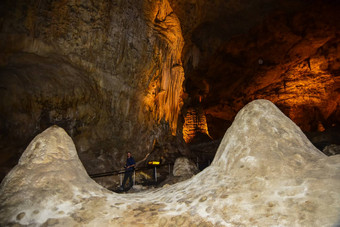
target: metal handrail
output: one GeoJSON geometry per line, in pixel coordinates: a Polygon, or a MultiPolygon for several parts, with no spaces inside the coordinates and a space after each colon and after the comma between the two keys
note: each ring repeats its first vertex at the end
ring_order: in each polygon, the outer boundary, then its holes
{"type": "MultiPolygon", "coordinates": [[[[106,176],[110,176],[122,174],[128,171],[122,170],[115,170],[113,171],[101,173],[92,174],[88,175],[92,178],[102,177],[106,176]]],[[[146,166],[148,167],[145,167],[135,168],[134,171],[139,171],[147,169],[150,169],[155,166],[146,166]]],[[[158,167],[168,165],[173,165],[173,163],[168,163],[166,164],[157,165],[156,167],[158,167]]]]}
{"type": "MultiPolygon", "coordinates": [[[[115,171],[105,172],[103,173],[89,174],[90,177],[93,178],[101,177],[110,176],[116,175],[123,174],[127,171],[124,170],[113,170],[115,171]]],[[[166,164],[162,164],[155,166],[150,166],[135,168],[134,170],[135,172],[138,171],[149,169],[153,168],[151,167],[169,166],[169,174],[171,171],[171,164],[173,167],[174,163],[164,163],[166,164]]],[[[207,163],[205,162],[198,162],[198,160],[197,160],[196,164],[198,168],[199,167],[199,163],[207,163]]],[[[210,160],[208,160],[208,165],[210,165],[210,160]]]]}

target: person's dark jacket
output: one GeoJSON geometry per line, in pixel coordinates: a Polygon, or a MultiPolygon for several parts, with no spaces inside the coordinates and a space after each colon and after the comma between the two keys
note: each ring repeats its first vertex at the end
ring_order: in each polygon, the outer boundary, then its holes
{"type": "MultiPolygon", "coordinates": [[[[134,158],[132,157],[128,158],[127,157],[126,164],[125,166],[128,167],[128,166],[135,165],[136,164],[134,158]]],[[[128,168],[126,168],[126,171],[133,171],[134,170],[134,166],[128,168]]]]}

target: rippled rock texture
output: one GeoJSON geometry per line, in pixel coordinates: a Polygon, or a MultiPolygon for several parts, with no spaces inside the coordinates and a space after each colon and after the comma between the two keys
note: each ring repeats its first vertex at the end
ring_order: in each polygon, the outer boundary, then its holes
{"type": "Polygon", "coordinates": [[[0,125],[1,171],[3,175],[17,161],[24,148],[37,134],[54,124],[61,126],[67,131],[74,141],[82,161],[89,172],[100,172],[115,169],[123,165],[126,151],[132,152],[137,159],[141,159],[152,150],[154,142],[166,144],[165,138],[169,138],[176,133],[178,113],[182,104],[181,94],[184,75],[181,60],[181,53],[184,43],[179,22],[167,1],[142,1],[122,0],[118,1],[101,0],[97,1],[1,1],[0,6],[0,125]]]}
{"type": "Polygon", "coordinates": [[[239,112],[231,126],[226,133],[211,166],[188,180],[174,185],[152,191],[133,194],[118,194],[112,193],[94,183],[87,175],[78,157],[72,140],[61,128],[51,127],[35,138],[23,154],[18,165],[10,172],[1,184],[0,193],[0,224],[8,225],[17,223],[21,225],[44,225],[67,226],[73,225],[90,226],[172,226],[319,226],[331,226],[339,224],[340,204],[340,155],[328,157],[315,148],[307,139],[300,129],[275,106],[270,101],[258,100],[247,105],[239,112]]]}

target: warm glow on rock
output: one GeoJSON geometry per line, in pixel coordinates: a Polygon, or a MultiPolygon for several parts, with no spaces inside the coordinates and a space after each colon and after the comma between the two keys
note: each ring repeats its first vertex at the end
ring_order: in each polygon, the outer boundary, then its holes
{"type": "MultiPolygon", "coordinates": [[[[146,4],[144,10],[145,16],[152,25],[152,28],[156,31],[158,36],[162,41],[161,45],[169,52],[166,58],[162,58],[164,49],[155,48],[157,53],[153,59],[158,63],[149,68],[147,74],[151,75],[148,83],[148,87],[145,90],[143,101],[144,107],[143,112],[150,112],[148,116],[154,118],[158,123],[163,119],[168,122],[172,133],[174,136],[176,133],[178,115],[183,103],[181,98],[183,91],[182,85],[184,80],[184,72],[181,60],[181,55],[184,43],[180,23],[177,17],[173,12],[168,2],[162,0],[160,4],[146,4]],[[159,66],[160,63],[161,70],[156,70],[159,66]]],[[[155,37],[149,37],[153,39],[155,37]]]]}
{"type": "Polygon", "coordinates": [[[321,122],[319,122],[318,125],[318,131],[321,132],[325,131],[325,129],[321,122]]]}
{"type": "Polygon", "coordinates": [[[324,126],[319,122],[314,122],[313,119],[317,118],[326,119],[337,109],[340,102],[340,96],[336,89],[337,85],[333,75],[327,71],[327,61],[321,57],[315,57],[301,62],[290,68],[286,73],[281,75],[280,81],[256,92],[255,98],[262,98],[270,100],[280,107],[283,107],[285,113],[305,131],[315,130],[322,131],[324,130],[324,126]]]}
{"type": "Polygon", "coordinates": [[[286,102],[289,106],[306,104],[319,105],[325,100],[328,100],[330,95],[330,90],[326,88],[332,87],[334,83],[333,77],[325,71],[321,70],[323,63],[322,59],[314,59],[303,62],[299,64],[288,72],[283,80],[283,85],[278,92],[280,96],[278,102],[286,102]]]}
{"type": "Polygon", "coordinates": [[[207,124],[206,117],[203,111],[198,109],[199,108],[190,108],[188,110],[184,120],[185,120],[183,127],[183,138],[187,144],[188,143],[192,141],[191,140],[195,137],[197,133],[200,133],[205,134],[210,137],[207,124]]]}
{"type": "MultiPolygon", "coordinates": [[[[201,45],[201,59],[209,58],[208,62],[201,60],[198,67],[192,74],[187,86],[192,89],[190,97],[196,94],[194,89],[199,87],[200,81],[207,78],[210,90],[203,103],[205,113],[209,116],[208,123],[211,134],[219,125],[219,119],[231,122],[238,111],[249,102],[256,99],[266,99],[272,101],[304,131],[319,131],[323,128],[318,125],[320,121],[325,130],[340,126],[339,120],[340,108],[340,82],[339,78],[340,66],[339,23],[333,23],[339,19],[339,8],[334,5],[332,0],[332,4],[310,4],[306,2],[309,9],[302,8],[294,13],[286,12],[275,13],[271,16],[265,18],[262,24],[251,29],[249,33],[237,36],[225,41],[211,57],[203,56],[214,46],[213,42],[206,44],[211,38],[212,34],[204,40],[200,36],[205,29],[211,31],[212,22],[197,32],[197,45],[201,45]],[[203,78],[195,79],[196,75],[201,75],[203,78]]],[[[220,28],[220,21],[216,21],[218,28],[220,28]]],[[[219,37],[216,32],[215,44],[219,37]]]]}

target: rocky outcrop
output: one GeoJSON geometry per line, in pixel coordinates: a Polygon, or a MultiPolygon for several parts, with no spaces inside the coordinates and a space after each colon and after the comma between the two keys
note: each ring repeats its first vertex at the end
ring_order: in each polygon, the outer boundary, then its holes
{"type": "Polygon", "coordinates": [[[231,126],[226,133],[211,166],[187,181],[152,191],[125,195],[112,193],[95,184],[87,175],[77,156],[75,148],[70,137],[60,128],[52,127],[36,137],[23,154],[18,165],[9,173],[0,186],[0,224],[5,225],[15,224],[28,225],[44,225],[67,226],[75,225],[90,226],[168,226],[172,225],[185,226],[211,225],[216,226],[335,226],[339,224],[340,202],[340,155],[328,157],[315,148],[307,139],[299,128],[267,100],[257,100],[247,105],[239,112],[231,126]]]}
{"type": "Polygon", "coordinates": [[[160,138],[176,134],[178,112],[182,104],[181,94],[184,75],[181,60],[181,53],[184,43],[179,22],[167,1],[115,1],[102,0],[98,1],[40,1],[33,3],[18,1],[0,1],[0,48],[1,52],[0,61],[0,128],[1,166],[11,167],[32,138],[50,126],[55,124],[64,128],[74,140],[81,159],[89,172],[94,173],[116,169],[123,164],[126,150],[134,152],[136,159],[141,159],[152,150],[152,143],[160,138]]]}
{"type": "Polygon", "coordinates": [[[176,176],[190,176],[190,177],[194,175],[198,172],[198,170],[195,164],[187,158],[183,157],[178,157],[180,158],[177,158],[174,164],[173,171],[173,175],[176,176]]]}
{"type": "Polygon", "coordinates": [[[331,155],[339,155],[340,153],[340,145],[332,144],[327,146],[323,149],[323,151],[325,154],[330,156],[331,155]]]}

